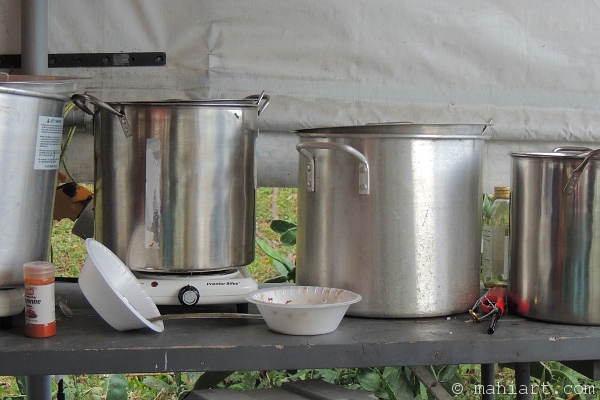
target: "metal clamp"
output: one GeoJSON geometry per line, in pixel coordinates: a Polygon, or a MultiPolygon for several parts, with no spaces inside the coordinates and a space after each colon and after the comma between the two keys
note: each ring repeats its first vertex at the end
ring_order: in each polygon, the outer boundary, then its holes
{"type": "Polygon", "coordinates": [[[341,144],[330,142],[303,142],[296,145],[296,150],[308,159],[307,172],[307,190],[312,192],[315,191],[315,155],[309,150],[320,149],[339,150],[347,153],[358,159],[359,163],[359,170],[358,174],[359,186],[359,194],[370,194],[370,178],[368,161],[364,155],[354,148],[348,145],[341,144]]]}
{"type": "Polygon", "coordinates": [[[265,100],[264,101],[264,103],[259,107],[258,112],[258,116],[260,116],[265,110],[268,106],[270,102],[270,96],[265,94],[265,91],[262,91],[260,94],[247,96],[245,99],[256,99],[255,104],[260,105],[261,101],[265,100]]]}
{"type": "Polygon", "coordinates": [[[104,109],[109,112],[117,116],[126,137],[132,137],[132,132],[127,119],[126,115],[121,110],[121,113],[108,104],[93,96],[89,94],[76,94],[71,97],[70,101],[71,101],[82,110],[91,115],[95,114],[87,107],[86,103],[89,102],[95,105],[96,107],[104,109]]]}

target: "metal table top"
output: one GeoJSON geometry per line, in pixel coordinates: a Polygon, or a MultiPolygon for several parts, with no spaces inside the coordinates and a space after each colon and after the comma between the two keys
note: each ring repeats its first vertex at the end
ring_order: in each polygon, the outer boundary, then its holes
{"type": "MultiPolygon", "coordinates": [[[[113,329],[90,308],[77,305],[78,284],[57,285],[57,292],[66,296],[76,316],[68,319],[57,311],[57,334],[51,338],[33,339],[24,336],[24,319],[22,315],[15,317],[15,326],[11,329],[0,330],[0,375],[42,375],[110,373],[155,373],[176,371],[253,370],[449,364],[581,360],[600,360],[600,327],[552,324],[527,320],[512,316],[505,316],[500,320],[495,335],[486,334],[488,323],[473,323],[467,313],[449,317],[420,319],[374,319],[345,317],[336,331],[330,334],[317,336],[290,336],[271,332],[262,320],[194,319],[165,321],[165,330],[161,333],[144,330],[120,332],[113,329]]],[[[160,310],[165,314],[173,310],[160,310]]]]}

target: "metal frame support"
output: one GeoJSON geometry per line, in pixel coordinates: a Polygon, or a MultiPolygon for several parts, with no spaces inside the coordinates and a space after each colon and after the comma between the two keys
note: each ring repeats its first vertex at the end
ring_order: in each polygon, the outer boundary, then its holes
{"type": "Polygon", "coordinates": [[[409,368],[416,377],[421,381],[428,391],[435,399],[440,400],[451,400],[455,398],[448,393],[441,383],[435,377],[426,367],[422,366],[410,366],[409,368]]]}
{"type": "Polygon", "coordinates": [[[36,400],[52,400],[51,379],[51,375],[30,375],[26,377],[26,386],[27,394],[26,392],[27,399],[36,400]]]}
{"type": "MultiPolygon", "coordinates": [[[[48,75],[48,0],[21,0],[21,58],[22,64],[21,69],[24,74],[44,75],[48,75]]],[[[51,376],[47,375],[32,375],[26,377],[27,395],[27,399],[52,400],[51,385],[51,376]]]]}
{"type": "Polygon", "coordinates": [[[24,74],[48,75],[48,0],[21,0],[21,68],[24,74]]]}
{"type": "Polygon", "coordinates": [[[481,383],[484,388],[494,388],[491,390],[485,390],[482,396],[482,400],[495,400],[496,396],[495,395],[495,378],[496,364],[493,363],[489,364],[481,364],[481,383]]]}
{"type": "Polygon", "coordinates": [[[515,382],[517,394],[516,397],[517,400],[528,400],[532,399],[532,387],[530,379],[530,364],[527,362],[515,363],[515,382]]]}

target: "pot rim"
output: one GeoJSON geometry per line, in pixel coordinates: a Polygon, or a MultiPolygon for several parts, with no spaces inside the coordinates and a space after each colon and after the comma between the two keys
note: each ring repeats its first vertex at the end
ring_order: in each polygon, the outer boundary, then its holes
{"type": "Polygon", "coordinates": [[[349,136],[357,138],[406,138],[449,139],[476,139],[487,140],[491,136],[483,134],[492,123],[464,124],[448,124],[444,123],[434,124],[417,124],[402,122],[396,123],[378,123],[362,125],[348,126],[328,127],[304,129],[295,131],[300,137],[344,137],[349,136]]]}
{"type": "Polygon", "coordinates": [[[170,106],[171,107],[197,107],[201,106],[212,107],[247,107],[256,108],[260,106],[254,99],[242,99],[236,100],[232,99],[214,100],[192,100],[170,99],[169,100],[137,101],[113,102],[105,102],[112,106],[125,106],[160,107],[170,106]]]}
{"type": "MultiPolygon", "coordinates": [[[[519,158],[549,159],[557,159],[555,160],[564,159],[571,159],[580,160],[584,159],[587,155],[587,153],[578,154],[574,154],[555,152],[509,152],[508,155],[512,157],[519,158]]],[[[600,158],[596,157],[593,159],[597,160],[600,158]]]]}
{"type": "Polygon", "coordinates": [[[25,75],[13,75],[4,73],[0,73],[0,94],[42,98],[46,99],[67,102],[71,101],[68,96],[76,92],[78,83],[87,78],[55,76],[25,75]]]}

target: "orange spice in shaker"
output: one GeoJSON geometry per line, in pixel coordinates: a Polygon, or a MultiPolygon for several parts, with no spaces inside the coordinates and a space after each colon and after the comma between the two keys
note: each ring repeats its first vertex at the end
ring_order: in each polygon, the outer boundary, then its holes
{"type": "Polygon", "coordinates": [[[53,263],[42,261],[27,262],[23,267],[25,293],[25,335],[29,337],[42,338],[53,336],[56,332],[55,309],[55,293],[54,289],[55,275],[54,267],[53,263]]]}

